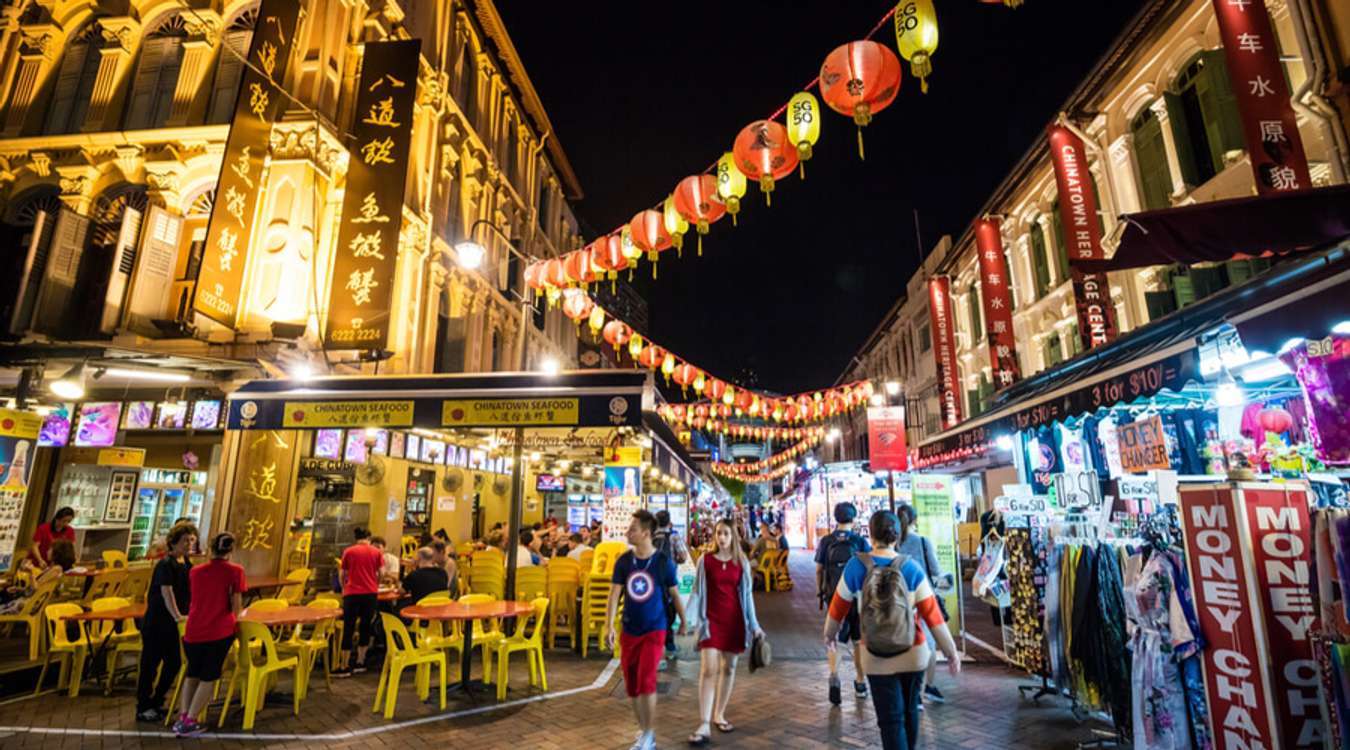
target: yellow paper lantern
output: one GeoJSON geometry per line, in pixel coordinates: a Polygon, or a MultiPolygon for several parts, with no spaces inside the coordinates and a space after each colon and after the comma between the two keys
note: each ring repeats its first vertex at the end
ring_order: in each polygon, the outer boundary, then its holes
{"type": "Polygon", "coordinates": [[[804,163],[813,156],[813,145],[818,141],[820,130],[820,110],[818,101],[810,92],[799,92],[790,99],[786,116],[789,142],[796,147],[798,152],[800,174],[804,180],[804,163]]]}
{"type": "Polygon", "coordinates": [[[620,233],[621,245],[621,252],[629,262],[629,279],[632,280],[632,269],[635,267],[642,256],[642,251],[633,243],[631,231],[628,225],[624,225],[620,233]]]}
{"type": "Polygon", "coordinates": [[[667,351],[663,360],[660,368],[665,380],[669,383],[670,377],[674,371],[676,364],[674,356],[667,351]]]}
{"type": "Polygon", "coordinates": [[[723,404],[729,406],[733,404],[735,400],[735,392],[734,387],[728,384],[722,397],[723,404]]]}
{"type": "Polygon", "coordinates": [[[894,21],[898,52],[903,58],[910,62],[912,75],[920,80],[922,93],[927,93],[928,89],[926,78],[932,73],[931,56],[938,47],[939,33],[935,10],[931,0],[902,0],[894,12],[894,21]]]}
{"type": "Polygon", "coordinates": [[[645,347],[642,337],[635,332],[628,341],[628,350],[630,357],[636,360],[639,356],[645,347]]]}
{"type": "Polygon", "coordinates": [[[746,193],[747,181],[745,176],[736,165],[734,154],[730,152],[725,152],[717,163],[717,191],[726,205],[727,211],[733,218],[733,225],[736,225],[736,216],[739,211],[741,197],[746,193]]]}
{"type": "Polygon", "coordinates": [[[694,381],[692,386],[696,393],[702,393],[706,384],[705,374],[700,370],[694,381]]]}
{"type": "Polygon", "coordinates": [[[687,232],[689,226],[687,222],[675,207],[673,195],[668,195],[663,204],[662,211],[665,230],[670,234],[673,246],[677,249],[677,257],[681,256],[683,234],[687,232]]]}
{"type": "Polygon", "coordinates": [[[593,340],[596,338],[606,322],[604,310],[596,304],[590,314],[588,324],[592,334],[593,340]]]}

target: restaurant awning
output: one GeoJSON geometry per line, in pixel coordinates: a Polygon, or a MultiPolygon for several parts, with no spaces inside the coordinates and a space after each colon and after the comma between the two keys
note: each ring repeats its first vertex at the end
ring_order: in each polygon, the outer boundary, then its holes
{"type": "Polygon", "coordinates": [[[312,378],[305,380],[258,380],[247,383],[229,396],[228,429],[315,429],[339,427],[420,427],[430,429],[482,427],[597,427],[642,426],[642,413],[653,409],[655,396],[651,373],[636,371],[585,371],[552,375],[521,373],[312,378]]]}
{"type": "MultiPolygon", "coordinates": [[[[1198,338],[1228,322],[1243,330],[1260,331],[1264,322],[1277,322],[1307,311],[1327,294],[1332,299],[1350,299],[1350,241],[1335,248],[1283,263],[1249,282],[1222,291],[1185,308],[1136,329],[1109,344],[1024,379],[997,394],[993,408],[986,414],[924,441],[918,446],[918,469],[987,453],[997,436],[1033,428],[1170,391],[1175,393],[1200,376],[1198,338]]],[[[1333,308],[1344,318],[1347,307],[1344,302],[1333,308]]]]}
{"type": "Polygon", "coordinates": [[[1259,257],[1317,250],[1350,237],[1350,184],[1201,203],[1124,215],[1126,226],[1114,256],[1104,262],[1079,262],[1085,270],[1104,271],[1181,263],[1187,265],[1205,262],[1220,262],[1242,257],[1259,257]]]}

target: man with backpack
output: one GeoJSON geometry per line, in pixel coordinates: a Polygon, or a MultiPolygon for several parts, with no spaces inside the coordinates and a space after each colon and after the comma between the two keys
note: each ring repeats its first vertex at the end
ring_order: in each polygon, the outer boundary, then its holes
{"type": "Polygon", "coordinates": [[[863,646],[861,668],[869,682],[884,750],[914,750],[918,739],[918,711],[922,679],[932,647],[918,623],[920,618],[947,658],[949,672],[956,677],[960,671],[960,658],[921,562],[895,551],[909,533],[894,512],[880,511],[872,515],[868,528],[875,548],[871,553],[858,553],[845,566],[831,600],[823,636],[827,649],[833,650],[842,625],[851,611],[857,611],[863,646]]]}
{"type": "MultiPolygon", "coordinates": [[[[818,594],[822,608],[829,603],[846,566],[858,553],[870,551],[871,547],[865,538],[852,529],[858,512],[852,503],[842,502],[835,506],[834,515],[837,525],[835,531],[821,538],[816,553],[818,594]]],[[[854,684],[856,696],[861,699],[867,697],[867,687],[862,669],[860,635],[857,612],[850,611],[838,633],[838,642],[847,644],[851,643],[856,674],[854,684]]],[[[835,705],[840,705],[842,700],[838,668],[838,652],[834,647],[827,651],[829,667],[829,701],[835,705]]]]}
{"type": "MultiPolygon", "coordinates": [[[[655,515],[657,529],[652,538],[653,545],[657,551],[661,552],[678,566],[684,564],[688,556],[683,543],[673,525],[669,512],[661,509],[655,515]]],[[[665,647],[665,658],[659,666],[660,671],[665,671],[668,661],[674,659],[677,653],[674,624],[676,616],[674,604],[668,597],[666,601],[667,625],[665,647]]]]}

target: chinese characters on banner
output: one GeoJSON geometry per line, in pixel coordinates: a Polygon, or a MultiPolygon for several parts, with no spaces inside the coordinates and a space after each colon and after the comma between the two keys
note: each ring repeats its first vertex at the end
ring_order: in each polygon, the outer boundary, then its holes
{"type": "Polygon", "coordinates": [[[1245,141],[1253,170],[1258,193],[1264,194],[1312,187],[1307,162],[1297,125],[1273,27],[1264,2],[1260,0],[1213,0],[1229,78],[1241,117],[1245,141]]]}
{"type": "Polygon", "coordinates": [[[941,276],[929,279],[929,298],[930,320],[934,355],[936,363],[943,430],[950,428],[962,422],[963,414],[959,376],[957,370],[954,324],[951,313],[950,292],[950,278],[941,276]]]}
{"type": "Polygon", "coordinates": [[[978,264],[988,345],[995,390],[1005,388],[1020,379],[1020,369],[1016,352],[1012,313],[1013,303],[1006,258],[1002,244],[999,219],[985,217],[976,221],[975,232],[978,255],[978,264]]]}
{"type": "Polygon", "coordinates": [[[283,554],[293,510],[292,492],[296,474],[296,442],[302,433],[292,430],[259,430],[240,432],[240,456],[234,478],[235,493],[229,508],[226,527],[236,538],[234,561],[244,567],[248,576],[275,576],[283,554]]]}
{"type": "Polygon", "coordinates": [[[1116,324],[1114,307],[1110,299],[1109,280],[1105,272],[1086,272],[1071,264],[1071,274],[1078,321],[1078,330],[1085,349],[1089,349],[1112,342],[1117,336],[1118,330],[1116,324]]]}
{"type": "Polygon", "coordinates": [[[335,256],[324,339],[325,349],[382,349],[387,342],[408,158],[421,42],[417,39],[366,43],[357,97],[352,149],[335,256]]]}
{"type": "Polygon", "coordinates": [[[1117,336],[1114,307],[1111,301],[1109,281],[1106,274],[1083,272],[1076,264],[1080,261],[1099,261],[1105,259],[1097,203],[1085,147],[1081,138],[1062,124],[1051,124],[1048,128],[1048,140],[1058,188],[1060,216],[1066,253],[1070,263],[1078,320],[1078,330],[1085,348],[1089,349],[1112,342],[1117,336]]]}
{"type": "Polygon", "coordinates": [[[195,311],[229,328],[235,328],[254,215],[262,185],[264,161],[268,153],[271,128],[282,110],[284,97],[278,85],[285,77],[298,24],[300,0],[263,0],[247,58],[251,64],[244,69],[234,115],[225,148],[193,303],[195,311]]]}
{"type": "Polygon", "coordinates": [[[868,446],[871,467],[873,471],[908,471],[908,458],[906,446],[905,417],[905,410],[903,406],[891,406],[889,407],[871,407],[867,408],[868,426],[868,446]]]}

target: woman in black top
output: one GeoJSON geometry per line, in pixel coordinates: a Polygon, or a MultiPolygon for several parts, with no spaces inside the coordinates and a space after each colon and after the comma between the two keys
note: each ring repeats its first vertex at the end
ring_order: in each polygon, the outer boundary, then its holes
{"type": "Polygon", "coordinates": [[[189,572],[191,565],[188,555],[195,547],[199,532],[192,523],[179,523],[172,528],[167,537],[168,553],[155,566],[146,598],[147,607],[142,629],[142,650],[137,689],[137,721],[162,722],[167,714],[163,707],[164,700],[173,685],[181,665],[178,623],[185,620],[190,601],[189,572]],[[156,669],[160,674],[156,682],[156,669]]]}

